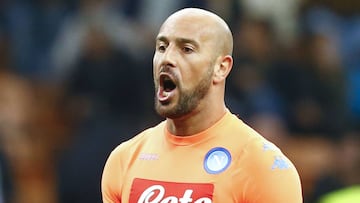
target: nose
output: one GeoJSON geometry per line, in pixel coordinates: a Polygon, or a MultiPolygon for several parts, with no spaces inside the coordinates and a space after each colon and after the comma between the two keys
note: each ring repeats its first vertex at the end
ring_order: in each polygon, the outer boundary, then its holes
{"type": "Polygon", "coordinates": [[[161,64],[164,66],[175,67],[176,65],[176,48],[173,46],[168,46],[164,52],[162,54],[161,60],[161,64]]]}

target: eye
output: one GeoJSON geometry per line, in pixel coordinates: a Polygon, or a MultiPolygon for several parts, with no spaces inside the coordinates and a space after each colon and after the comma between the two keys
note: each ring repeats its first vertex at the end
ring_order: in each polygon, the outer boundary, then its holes
{"type": "Polygon", "coordinates": [[[165,52],[165,51],[167,47],[167,43],[166,43],[162,41],[158,41],[156,44],[156,50],[162,53],[165,52]]]}
{"type": "Polygon", "coordinates": [[[157,50],[160,52],[164,52],[166,50],[166,46],[163,44],[159,45],[158,44],[157,50]]]}
{"type": "Polygon", "coordinates": [[[189,54],[194,52],[194,51],[193,47],[188,46],[184,46],[183,48],[183,52],[189,54]]]}

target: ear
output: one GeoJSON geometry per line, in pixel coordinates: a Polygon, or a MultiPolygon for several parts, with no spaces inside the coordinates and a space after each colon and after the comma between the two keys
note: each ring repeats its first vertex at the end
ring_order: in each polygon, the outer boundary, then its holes
{"type": "Polygon", "coordinates": [[[232,68],[233,64],[233,60],[232,56],[228,55],[224,56],[222,56],[218,58],[219,62],[218,65],[215,66],[214,73],[214,80],[213,78],[214,83],[219,83],[223,81],[225,81],[226,78],[230,72],[232,68]]]}

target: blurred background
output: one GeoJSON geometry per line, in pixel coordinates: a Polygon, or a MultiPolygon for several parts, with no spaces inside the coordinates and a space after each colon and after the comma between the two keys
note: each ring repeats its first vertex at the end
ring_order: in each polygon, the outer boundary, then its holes
{"type": "Polygon", "coordinates": [[[153,109],[152,57],[154,52],[155,37],[162,22],[171,12],[184,7],[200,7],[214,11],[228,22],[233,32],[235,43],[234,54],[235,64],[227,83],[226,102],[232,112],[283,149],[284,153],[294,162],[301,176],[305,203],[353,203],[360,190],[360,1],[354,0],[221,0],[33,0],[1,0],[0,5],[0,203],[78,203],[101,202],[100,184],[101,174],[106,158],[114,147],[146,128],[154,125],[161,120],[153,109]]]}

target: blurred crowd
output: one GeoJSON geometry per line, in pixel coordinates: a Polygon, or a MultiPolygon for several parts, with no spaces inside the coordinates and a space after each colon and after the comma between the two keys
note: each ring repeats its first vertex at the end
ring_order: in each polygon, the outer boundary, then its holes
{"type": "Polygon", "coordinates": [[[338,1],[334,0],[178,0],[174,1],[164,0],[2,0],[0,4],[0,203],[70,203],[101,202],[100,179],[105,160],[114,147],[144,129],[156,124],[162,119],[156,115],[153,109],[153,98],[152,59],[157,31],[165,18],[175,10],[185,7],[201,7],[214,11],[228,22],[234,34],[234,66],[227,83],[226,102],[231,111],[281,148],[293,160],[301,176],[305,203],[328,203],[329,196],[334,192],[355,187],[355,192],[360,195],[360,2],[355,0],[338,1]]]}

